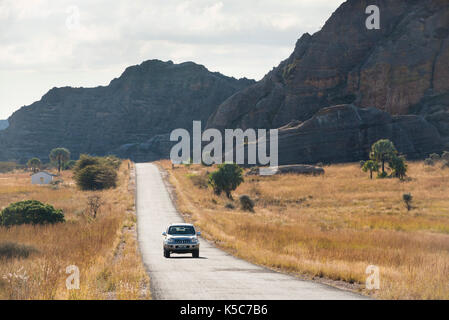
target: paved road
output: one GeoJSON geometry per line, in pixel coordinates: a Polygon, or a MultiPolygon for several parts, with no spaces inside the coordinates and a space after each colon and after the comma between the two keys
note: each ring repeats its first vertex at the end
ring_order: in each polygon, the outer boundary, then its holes
{"type": "Polygon", "coordinates": [[[200,259],[193,259],[190,254],[182,255],[174,255],[169,260],[163,257],[161,233],[165,230],[168,224],[182,222],[182,218],[174,208],[159,171],[154,164],[136,164],[137,182],[137,218],[139,243],[145,265],[150,274],[152,295],[154,299],[206,299],[221,300],[225,299],[244,300],[252,299],[261,300],[290,299],[359,299],[364,297],[310,281],[305,281],[260,267],[236,258],[213,246],[203,239],[200,240],[200,259]]]}

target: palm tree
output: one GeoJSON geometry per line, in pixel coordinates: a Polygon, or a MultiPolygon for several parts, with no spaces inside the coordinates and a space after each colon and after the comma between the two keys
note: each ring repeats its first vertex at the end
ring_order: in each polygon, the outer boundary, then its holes
{"type": "Polygon", "coordinates": [[[378,162],[381,162],[382,166],[382,176],[386,175],[385,174],[385,162],[386,162],[393,158],[397,153],[397,151],[394,145],[390,140],[386,139],[381,139],[372,145],[372,150],[370,154],[371,161],[372,160],[374,160],[378,162]]]}
{"type": "Polygon", "coordinates": [[[408,170],[408,165],[406,164],[405,157],[401,155],[397,157],[395,154],[389,161],[389,165],[392,170],[393,170],[392,175],[402,180],[406,176],[407,168],[408,170]]]}
{"type": "Polygon", "coordinates": [[[56,162],[58,165],[58,172],[60,172],[63,164],[64,163],[70,159],[70,152],[68,149],[59,147],[61,148],[56,148],[50,151],[49,157],[52,162],[56,162]]]}
{"type": "Polygon", "coordinates": [[[27,165],[34,173],[39,169],[41,165],[41,160],[35,157],[28,160],[27,165]]]}
{"type": "Polygon", "coordinates": [[[373,177],[373,171],[377,171],[376,172],[380,169],[379,168],[378,162],[371,160],[365,162],[362,168],[363,171],[365,172],[369,171],[370,173],[370,179],[374,178],[373,177]]]}

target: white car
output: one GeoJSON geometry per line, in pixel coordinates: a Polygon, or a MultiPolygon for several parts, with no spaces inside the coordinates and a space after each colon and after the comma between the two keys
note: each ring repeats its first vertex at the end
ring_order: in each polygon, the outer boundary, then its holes
{"type": "Polygon", "coordinates": [[[199,249],[200,245],[198,237],[201,233],[196,231],[195,227],[191,224],[183,223],[179,223],[177,224],[172,224],[168,227],[166,231],[161,234],[164,236],[163,245],[164,258],[170,258],[170,253],[191,253],[193,258],[199,258],[199,249]]]}

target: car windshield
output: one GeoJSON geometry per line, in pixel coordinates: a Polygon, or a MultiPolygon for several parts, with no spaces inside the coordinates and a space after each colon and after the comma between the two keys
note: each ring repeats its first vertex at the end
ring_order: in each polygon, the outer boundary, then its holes
{"type": "Polygon", "coordinates": [[[168,230],[168,234],[173,235],[195,235],[195,230],[193,226],[170,226],[168,230]]]}

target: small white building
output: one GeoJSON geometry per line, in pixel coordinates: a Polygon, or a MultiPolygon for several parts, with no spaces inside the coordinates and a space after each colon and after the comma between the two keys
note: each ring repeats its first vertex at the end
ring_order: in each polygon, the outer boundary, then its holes
{"type": "Polygon", "coordinates": [[[41,172],[36,173],[31,176],[31,180],[32,184],[50,184],[53,180],[54,175],[50,173],[43,171],[39,171],[41,172]]]}

